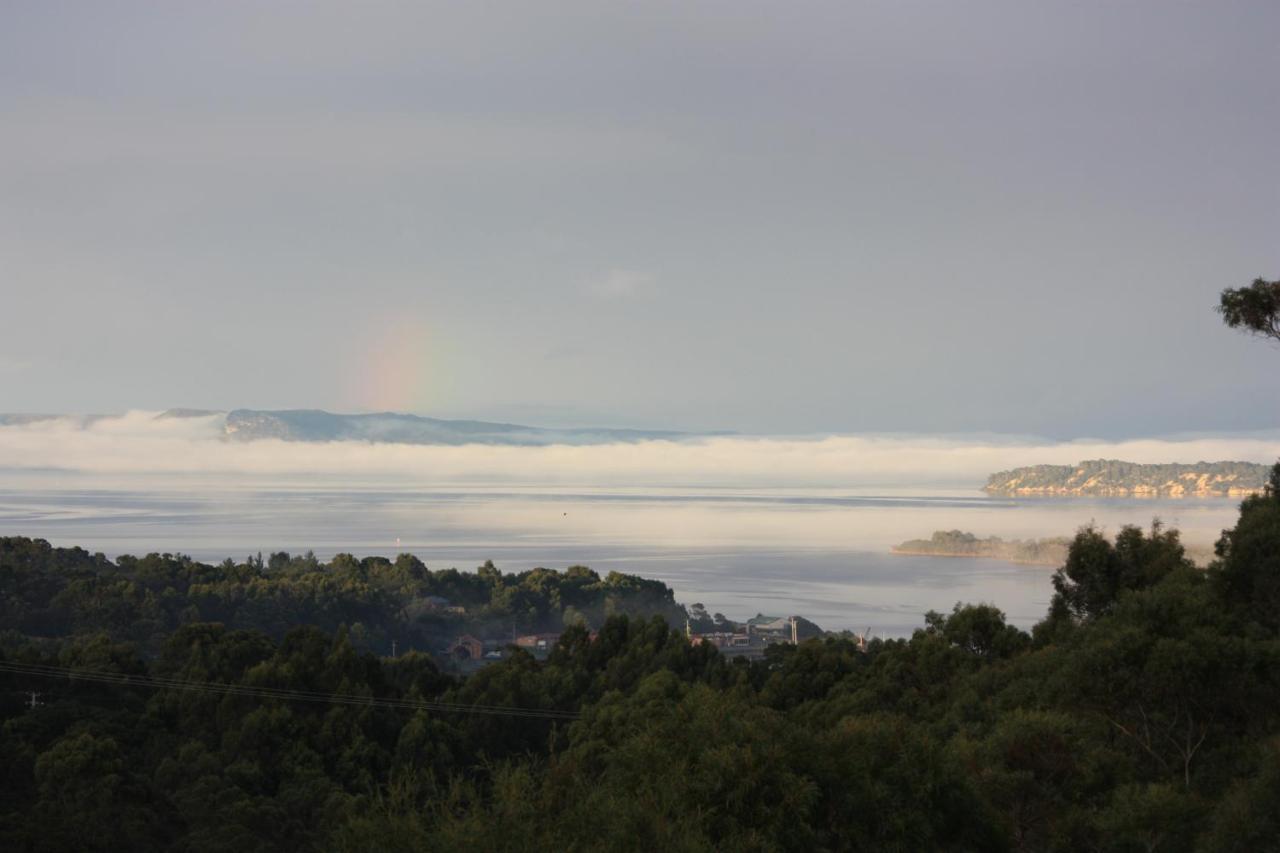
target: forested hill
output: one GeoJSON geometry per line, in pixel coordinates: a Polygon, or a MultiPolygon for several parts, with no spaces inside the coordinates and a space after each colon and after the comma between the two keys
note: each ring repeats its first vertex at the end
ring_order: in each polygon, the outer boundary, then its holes
{"type": "MultiPolygon", "coordinates": [[[[207,621],[205,581],[193,576],[183,592],[168,579],[184,562],[175,558],[112,568],[81,551],[66,584],[50,550],[24,539],[0,552],[0,849],[28,851],[562,851],[566,850],[951,851],[1266,851],[1280,843],[1280,469],[1277,465],[1266,494],[1247,499],[1208,571],[1190,566],[1175,530],[1123,528],[1114,540],[1086,528],[1071,541],[1046,618],[1029,634],[1007,624],[998,609],[981,603],[927,615],[911,639],[862,643],[831,637],[769,646],[763,660],[727,659],[708,643],[693,644],[659,617],[607,616],[596,633],[573,624],[544,661],[519,650],[464,679],[444,672],[426,654],[378,655],[359,651],[346,605],[395,580],[395,563],[342,568],[351,582],[319,587],[328,606],[292,616],[341,622],[335,631],[303,624],[282,633],[207,621]],[[112,628],[47,636],[68,613],[112,628]],[[139,613],[173,631],[130,630],[139,613]]],[[[247,604],[290,569],[254,561],[242,593],[247,604]]],[[[489,598],[517,602],[533,575],[494,585],[489,598]]],[[[609,579],[581,579],[583,587],[610,586],[609,579]]]]}
{"type": "Polygon", "coordinates": [[[679,432],[589,427],[549,428],[471,420],[452,420],[390,412],[367,414],[337,414],[319,410],[260,411],[240,409],[227,412],[223,431],[228,438],[243,441],[271,438],[293,441],[330,441],[351,440],[416,444],[488,444],[513,445],[587,444],[682,438],[687,436],[679,432]]]}
{"type": "Polygon", "coordinates": [[[1034,496],[1181,497],[1242,497],[1261,492],[1268,476],[1269,466],[1246,462],[1224,462],[1185,464],[1142,464],[1113,460],[1086,460],[1076,465],[1039,465],[998,472],[990,476],[983,490],[989,494],[1034,496]]]}
{"type": "Polygon", "coordinates": [[[488,561],[472,573],[455,569],[431,570],[410,553],[391,559],[339,554],[325,564],[312,555],[275,554],[209,565],[180,554],[124,555],[113,561],[79,548],[54,548],[45,540],[0,537],[0,626],[29,636],[56,637],[102,633],[114,640],[135,643],[145,651],[157,650],[182,624],[215,622],[281,639],[297,625],[311,625],[327,633],[346,630],[356,650],[387,652],[395,640],[398,650],[435,652],[461,635],[513,639],[518,635],[558,632],[575,623],[597,628],[611,615],[657,616],[673,625],[684,626],[687,613],[664,583],[613,571],[603,577],[583,565],[560,572],[544,568],[505,574],[488,561]]]}

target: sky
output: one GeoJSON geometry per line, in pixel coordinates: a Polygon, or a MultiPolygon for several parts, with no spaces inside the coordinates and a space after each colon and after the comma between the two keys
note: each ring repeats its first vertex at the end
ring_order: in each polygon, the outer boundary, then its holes
{"type": "Polygon", "coordinates": [[[16,2],[0,4],[0,412],[107,412],[174,407],[389,410],[556,425],[632,426],[785,435],[853,433],[1011,433],[1069,440],[1280,428],[1280,348],[1227,330],[1213,312],[1220,289],[1280,277],[1280,77],[1275,68],[1280,5],[1272,2],[559,2],[16,2]]]}

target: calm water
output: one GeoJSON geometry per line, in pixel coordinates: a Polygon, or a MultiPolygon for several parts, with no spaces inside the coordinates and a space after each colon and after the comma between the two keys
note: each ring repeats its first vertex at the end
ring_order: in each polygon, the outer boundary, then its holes
{"type": "Polygon", "coordinates": [[[1010,500],[962,490],[637,490],[456,488],[426,491],[363,484],[270,483],[250,488],[214,479],[139,478],[105,488],[98,482],[53,474],[0,483],[0,534],[34,536],[109,554],[179,551],[207,561],[259,552],[314,550],[322,559],[344,550],[360,555],[412,552],[433,568],[472,568],[489,558],[506,571],[582,564],[662,579],[684,604],[698,601],[735,619],[758,613],[801,614],[828,628],[870,628],[880,636],[908,635],[928,609],[948,609],[957,601],[990,601],[1003,608],[1014,623],[1027,627],[1043,615],[1050,596],[1050,569],[983,560],[892,556],[887,549],[898,542],[953,528],[1008,538],[1068,535],[1091,520],[1114,532],[1123,523],[1149,524],[1154,515],[1179,528],[1189,543],[1210,543],[1236,518],[1235,500],[1010,500]]]}

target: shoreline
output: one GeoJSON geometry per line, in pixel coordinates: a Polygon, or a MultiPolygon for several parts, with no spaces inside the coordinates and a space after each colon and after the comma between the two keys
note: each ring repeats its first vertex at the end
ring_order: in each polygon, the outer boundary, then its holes
{"type": "Polygon", "coordinates": [[[1019,565],[1033,566],[1051,568],[1056,568],[1061,565],[1061,561],[1043,561],[1019,559],[992,554],[970,553],[945,553],[920,550],[907,550],[894,547],[889,550],[890,554],[898,556],[916,556],[946,558],[973,559],[989,559],[1019,565]]]}
{"type": "MultiPolygon", "coordinates": [[[[1065,563],[1065,554],[1063,560],[1047,561],[1021,559],[992,554],[970,553],[948,553],[890,547],[889,554],[896,556],[912,556],[959,559],[989,559],[1016,565],[1058,569],[1065,563]]],[[[1184,543],[1185,554],[1197,568],[1205,569],[1215,557],[1212,546],[1187,545],[1184,543]]]]}

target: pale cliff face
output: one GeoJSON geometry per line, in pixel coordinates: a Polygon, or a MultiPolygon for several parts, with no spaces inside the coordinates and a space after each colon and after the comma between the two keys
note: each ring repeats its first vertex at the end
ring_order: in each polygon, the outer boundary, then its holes
{"type": "Polygon", "coordinates": [[[1058,486],[1034,486],[987,489],[1002,494],[1029,496],[1086,496],[1109,497],[1139,497],[1156,498],[1221,497],[1242,498],[1261,493],[1261,488],[1213,485],[1189,489],[1181,483],[1171,482],[1159,486],[1145,485],[1126,486],[1102,484],[1084,485],[1076,487],[1058,486]]]}
{"type": "Polygon", "coordinates": [[[1230,462],[1189,465],[1142,465],[1098,459],[1075,466],[1035,466],[992,475],[984,489],[991,494],[1041,496],[1148,497],[1153,498],[1222,497],[1241,498],[1262,492],[1268,468],[1259,464],[1230,462]]]}

